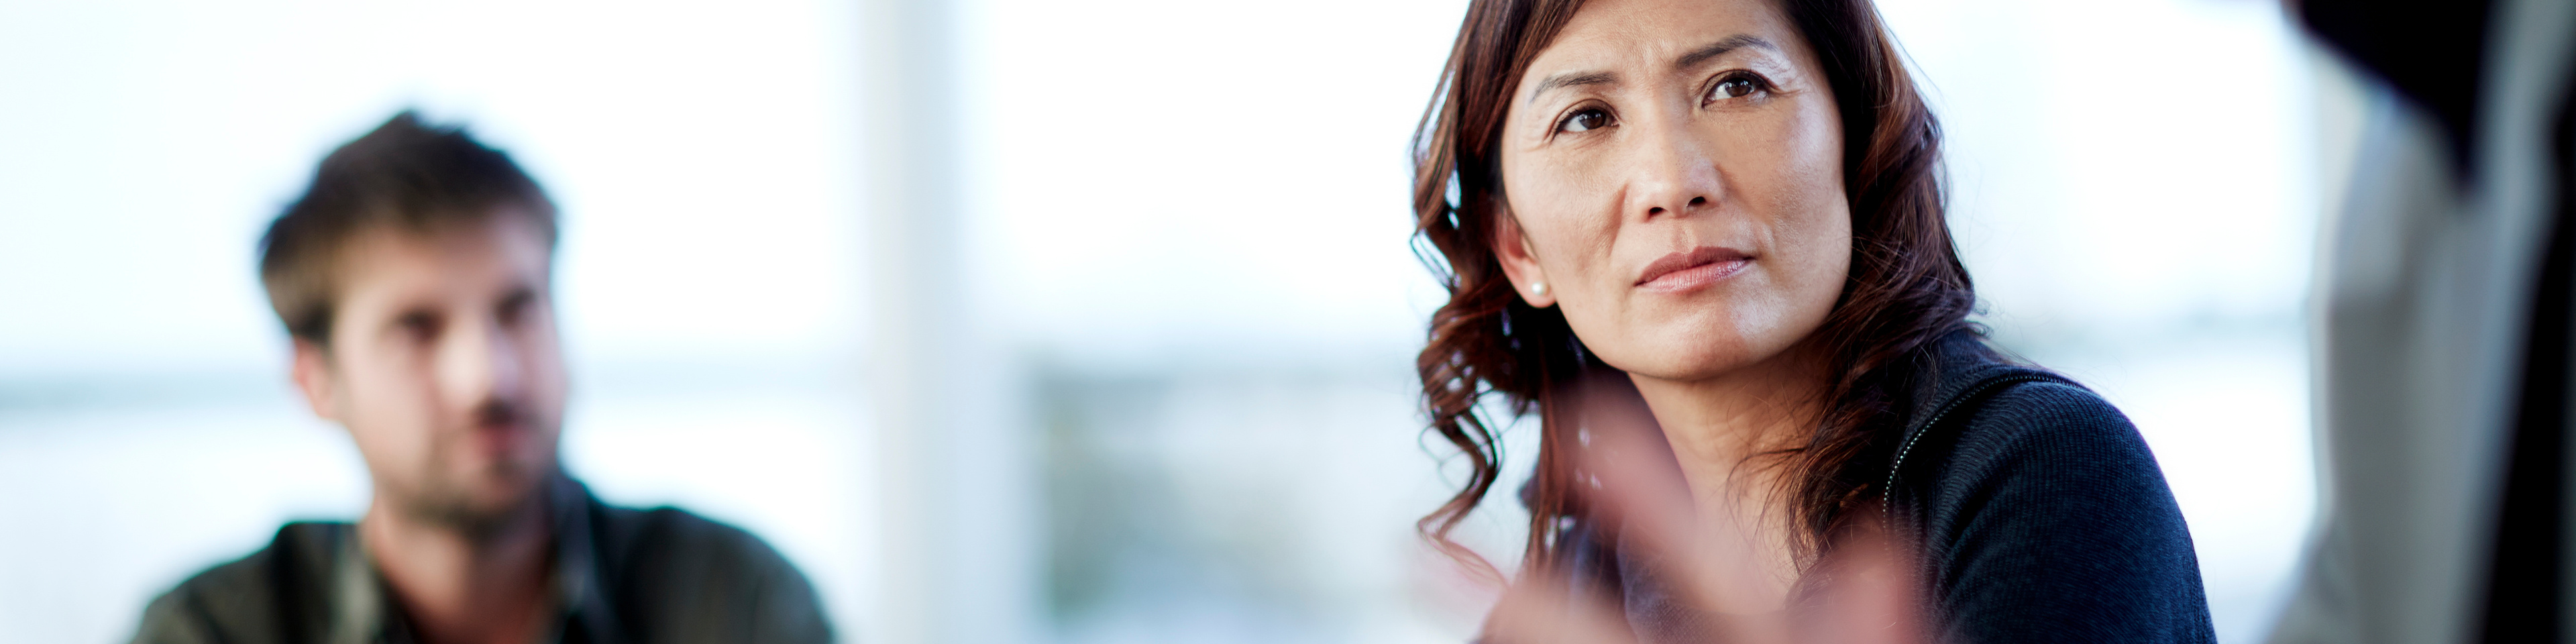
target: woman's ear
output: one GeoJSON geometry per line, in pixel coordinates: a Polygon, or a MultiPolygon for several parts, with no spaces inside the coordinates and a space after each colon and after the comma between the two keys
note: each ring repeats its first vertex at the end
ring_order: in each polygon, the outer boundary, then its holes
{"type": "Polygon", "coordinates": [[[1546,281],[1546,275],[1534,256],[1534,249],[1518,224],[1515,215],[1506,207],[1496,209],[1495,237],[1493,241],[1496,256],[1506,276],[1514,286],[1516,292],[1532,307],[1547,308],[1557,303],[1554,292],[1546,281]]]}

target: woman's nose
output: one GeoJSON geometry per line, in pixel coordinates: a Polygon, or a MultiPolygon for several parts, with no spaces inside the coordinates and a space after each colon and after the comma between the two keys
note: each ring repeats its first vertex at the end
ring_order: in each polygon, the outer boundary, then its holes
{"type": "Polygon", "coordinates": [[[1681,126],[1654,128],[1636,151],[1629,205],[1624,209],[1641,220],[1687,215],[1714,204],[1724,189],[1710,146],[1681,126]]]}

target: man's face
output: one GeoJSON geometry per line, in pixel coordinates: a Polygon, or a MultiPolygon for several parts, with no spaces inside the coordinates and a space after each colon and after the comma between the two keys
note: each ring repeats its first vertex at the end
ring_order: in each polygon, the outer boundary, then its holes
{"type": "Polygon", "coordinates": [[[379,501],[414,518],[469,528],[491,524],[526,506],[556,466],[557,441],[567,387],[549,291],[550,250],[543,234],[526,213],[502,210],[481,221],[425,232],[383,228],[358,233],[337,260],[338,293],[327,349],[298,341],[294,376],[317,413],[347,427],[371,472],[379,501]]]}

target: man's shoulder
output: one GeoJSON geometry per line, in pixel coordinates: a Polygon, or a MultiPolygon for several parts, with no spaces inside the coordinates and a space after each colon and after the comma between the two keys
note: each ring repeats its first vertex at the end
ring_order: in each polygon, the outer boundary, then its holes
{"type": "Polygon", "coordinates": [[[767,567],[787,565],[786,560],[762,539],[746,530],[671,506],[632,508],[596,502],[593,506],[594,534],[603,562],[634,563],[639,559],[678,559],[700,561],[710,565],[767,567]]]}
{"type": "Polygon", "coordinates": [[[619,611],[635,620],[635,631],[694,632],[709,628],[747,628],[730,636],[748,642],[829,642],[831,632],[809,580],[775,549],[748,531],[670,506],[638,509],[610,506],[594,500],[591,505],[591,525],[601,581],[608,585],[619,611]]]}
{"type": "Polygon", "coordinates": [[[138,643],[178,643],[236,641],[296,641],[324,619],[329,577],[338,542],[349,525],[342,523],[297,522],[282,526],[268,545],[241,558],[201,571],[158,597],[147,608],[133,640],[138,643]]]}
{"type": "Polygon", "coordinates": [[[591,507],[594,542],[603,579],[625,589],[649,592],[655,588],[690,588],[690,595],[725,594],[780,594],[811,597],[810,583],[792,563],[763,539],[746,530],[675,507],[627,508],[594,501],[591,507]]]}

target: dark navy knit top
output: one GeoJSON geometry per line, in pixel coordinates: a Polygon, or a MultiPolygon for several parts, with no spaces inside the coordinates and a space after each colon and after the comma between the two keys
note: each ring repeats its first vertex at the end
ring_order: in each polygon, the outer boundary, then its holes
{"type": "MultiPolygon", "coordinates": [[[[1922,364],[1902,436],[1891,436],[1868,465],[1882,468],[1884,509],[1899,538],[1916,554],[1934,640],[1962,644],[2045,642],[2206,643],[2215,641],[2193,546],[2182,516],[2148,447],[2126,417],[2101,397],[2059,376],[2001,360],[1975,337],[1962,333],[1938,344],[1922,364]]],[[[1557,565],[1573,577],[1574,591],[1605,597],[1626,609],[1629,625],[1641,643],[1706,641],[1714,618],[1683,607],[1665,591],[1653,564],[1586,521],[1574,521],[1560,536],[1557,565]]]]}

